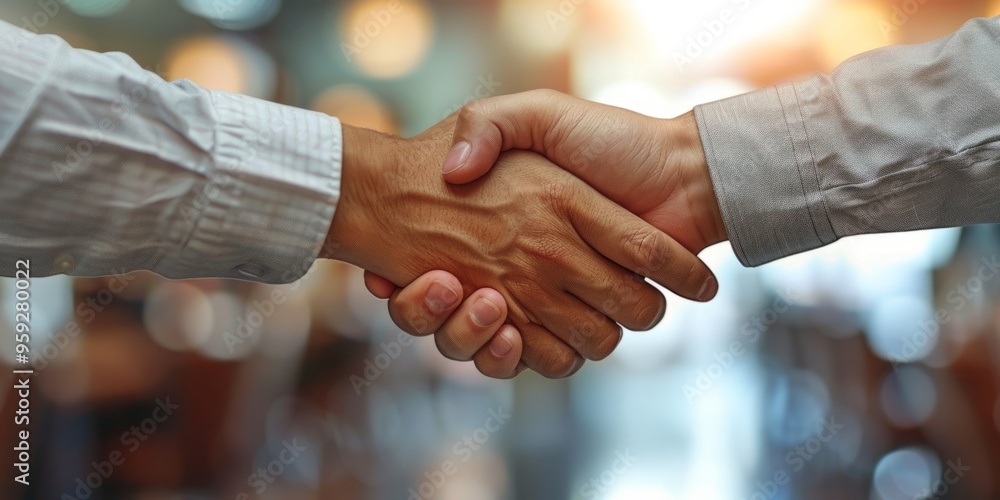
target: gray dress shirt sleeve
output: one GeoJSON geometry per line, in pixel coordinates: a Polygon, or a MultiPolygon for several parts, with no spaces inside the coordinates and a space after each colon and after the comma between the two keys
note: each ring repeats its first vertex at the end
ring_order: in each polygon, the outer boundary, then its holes
{"type": "Polygon", "coordinates": [[[698,107],[695,111],[713,182],[730,240],[741,263],[751,267],[831,243],[845,236],[1000,222],[1000,17],[970,21],[958,33],[928,44],[881,49],[852,58],[830,75],[816,75],[802,82],[779,86],[698,107]]]}
{"type": "Polygon", "coordinates": [[[111,275],[145,268],[170,278],[231,278],[270,283],[290,283],[305,274],[319,254],[328,231],[339,196],[342,149],[341,123],[326,115],[232,94],[203,89],[188,81],[167,82],[121,53],[104,54],[72,48],[56,36],[40,36],[0,21],[0,276],[13,276],[18,261],[31,259],[31,275],[68,274],[78,276],[111,275]]]}

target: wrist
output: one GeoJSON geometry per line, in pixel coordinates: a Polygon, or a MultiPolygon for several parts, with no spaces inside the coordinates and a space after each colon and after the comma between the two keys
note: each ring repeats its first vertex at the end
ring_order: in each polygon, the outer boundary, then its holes
{"type": "Polygon", "coordinates": [[[397,163],[395,156],[400,139],[369,130],[343,125],[343,152],[339,201],[320,258],[339,260],[364,267],[366,257],[370,257],[371,250],[376,244],[377,229],[380,225],[377,215],[383,211],[378,202],[379,194],[388,188],[393,168],[397,163]]]}
{"type": "Polygon", "coordinates": [[[712,181],[709,167],[694,112],[691,111],[667,122],[672,143],[680,152],[679,158],[684,175],[681,176],[682,188],[687,195],[697,213],[698,224],[708,246],[728,240],[724,222],[712,181]]]}

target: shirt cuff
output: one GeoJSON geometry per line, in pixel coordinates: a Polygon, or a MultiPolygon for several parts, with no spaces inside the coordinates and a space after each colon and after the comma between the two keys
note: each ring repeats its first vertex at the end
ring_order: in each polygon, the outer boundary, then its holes
{"type": "Polygon", "coordinates": [[[739,260],[747,267],[759,266],[774,260],[830,244],[837,239],[830,221],[819,184],[815,160],[812,154],[803,114],[797,98],[797,84],[787,84],[696,107],[695,112],[715,191],[730,241],[739,260]]]}
{"type": "Polygon", "coordinates": [[[169,278],[208,276],[246,280],[272,284],[295,282],[311,268],[325,242],[339,196],[342,160],[342,132],[339,120],[326,115],[225,92],[206,91],[215,115],[215,141],[211,156],[213,163],[193,202],[175,214],[171,230],[183,240],[180,251],[166,253],[153,270],[169,278]]]}

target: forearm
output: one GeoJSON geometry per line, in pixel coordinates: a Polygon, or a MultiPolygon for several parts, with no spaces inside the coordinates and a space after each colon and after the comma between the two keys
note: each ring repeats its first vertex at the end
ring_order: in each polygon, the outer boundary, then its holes
{"type": "Polygon", "coordinates": [[[291,282],[304,274],[320,251],[339,195],[340,125],[334,118],[237,95],[205,90],[185,81],[169,84],[122,54],[102,54],[74,49],[55,37],[39,37],[0,22],[0,34],[9,42],[0,52],[0,83],[6,95],[0,114],[0,273],[12,268],[14,260],[32,258],[40,275],[63,273],[79,276],[96,276],[147,269],[172,278],[223,277],[274,283],[291,282]]]}
{"type": "Polygon", "coordinates": [[[972,21],[954,35],[925,45],[887,48],[852,58],[833,73],[699,107],[697,114],[710,169],[730,239],[743,264],[756,265],[821,246],[851,235],[1000,222],[1000,78],[1000,19],[972,21]]]}

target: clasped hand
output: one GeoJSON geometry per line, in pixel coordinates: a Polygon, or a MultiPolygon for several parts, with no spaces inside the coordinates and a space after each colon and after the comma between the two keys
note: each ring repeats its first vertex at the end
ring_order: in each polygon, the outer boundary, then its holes
{"type": "Polygon", "coordinates": [[[649,330],[661,320],[666,310],[665,297],[643,278],[648,278],[684,297],[704,301],[715,295],[715,279],[694,253],[719,239],[720,221],[711,221],[713,233],[691,227],[689,214],[679,206],[697,195],[670,154],[669,134],[643,145],[635,139],[648,126],[667,134],[657,121],[616,108],[602,107],[546,91],[479,102],[411,140],[346,127],[342,196],[327,240],[333,257],[366,268],[366,283],[374,294],[390,300],[390,313],[401,328],[414,335],[434,334],[439,350],[450,359],[473,361],[485,375],[506,379],[527,368],[552,378],[569,376],[587,360],[601,360],[610,354],[621,340],[621,325],[632,330],[649,330]],[[673,228],[682,241],[669,237],[663,228],[673,228]],[[597,139],[605,146],[587,149],[597,139]]]}

